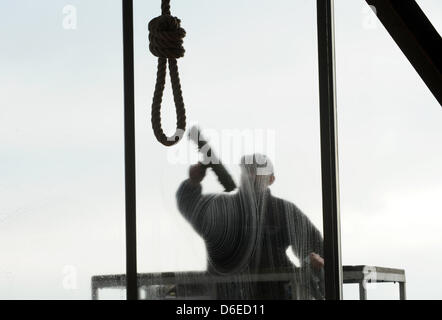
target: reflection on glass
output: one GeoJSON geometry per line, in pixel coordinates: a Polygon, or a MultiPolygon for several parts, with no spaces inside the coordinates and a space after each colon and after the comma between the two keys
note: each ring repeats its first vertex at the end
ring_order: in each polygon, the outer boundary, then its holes
{"type": "Polygon", "coordinates": [[[177,201],[179,210],[204,240],[208,253],[208,272],[212,275],[224,275],[216,285],[216,299],[278,299],[309,298],[322,299],[324,295],[323,288],[323,246],[321,234],[305,215],[292,203],[276,197],[271,194],[269,187],[275,180],[273,166],[267,156],[255,154],[241,158],[241,179],[239,190],[232,194],[202,194],[201,182],[205,177],[206,167],[202,164],[196,164],[189,169],[189,178],[182,183],[177,192],[177,201]],[[297,269],[289,259],[286,252],[290,245],[302,268],[297,269]],[[291,278],[296,274],[296,280],[291,278]],[[293,296],[294,291],[297,295],[293,296]]]}
{"type": "MultiPolygon", "coordinates": [[[[148,50],[147,22],[160,14],[159,1],[135,1],[135,54],[136,84],[138,269],[140,273],[140,299],[209,299],[319,299],[323,298],[322,251],[322,200],[321,196],[316,18],[316,5],[314,1],[240,1],[206,2],[198,0],[172,3],[172,14],[178,16],[187,35],[184,41],[186,56],[179,60],[181,82],[190,127],[194,124],[201,126],[203,133],[224,165],[223,170],[205,161],[206,149],[198,153],[193,142],[185,138],[175,147],[165,148],[156,142],[148,119],[156,72],[156,60],[148,50]],[[222,179],[229,175],[238,187],[229,193],[231,183],[222,179]],[[273,169],[263,174],[260,166],[266,164],[273,169]]],[[[176,122],[171,89],[167,84],[163,102],[162,121],[168,135],[174,131],[176,122]]]]}

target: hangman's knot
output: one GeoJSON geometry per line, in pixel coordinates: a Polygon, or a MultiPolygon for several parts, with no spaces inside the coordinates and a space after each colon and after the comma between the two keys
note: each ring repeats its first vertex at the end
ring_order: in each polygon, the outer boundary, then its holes
{"type": "Polygon", "coordinates": [[[153,55],[160,58],[177,59],[183,57],[185,52],[183,45],[183,40],[186,34],[185,30],[181,26],[181,20],[170,15],[162,15],[155,18],[150,21],[148,26],[149,32],[149,39],[150,43],[149,48],[153,55]]]}

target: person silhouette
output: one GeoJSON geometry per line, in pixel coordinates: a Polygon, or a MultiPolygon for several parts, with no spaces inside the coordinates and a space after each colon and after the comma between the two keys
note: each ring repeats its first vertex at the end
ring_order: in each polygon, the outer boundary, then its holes
{"type": "Polygon", "coordinates": [[[297,280],[303,292],[302,298],[323,299],[323,240],[321,234],[305,214],[293,203],[273,196],[269,188],[275,181],[273,164],[264,154],[255,154],[241,157],[241,179],[239,189],[234,193],[202,194],[201,183],[205,176],[207,166],[199,163],[190,167],[188,179],[182,182],[177,191],[176,196],[179,211],[205,242],[208,260],[207,271],[215,275],[240,275],[235,282],[217,284],[217,299],[285,299],[289,298],[287,282],[282,281],[254,281],[250,276],[258,274],[272,274],[294,272],[295,266],[289,258],[286,252],[290,245],[294,254],[299,260],[302,270],[301,275],[297,280]]]}

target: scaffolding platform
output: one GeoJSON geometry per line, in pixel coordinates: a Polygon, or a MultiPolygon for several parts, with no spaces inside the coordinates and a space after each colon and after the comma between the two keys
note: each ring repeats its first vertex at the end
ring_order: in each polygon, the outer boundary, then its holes
{"type": "MultiPolygon", "coordinates": [[[[291,295],[291,299],[297,299],[302,298],[302,289],[298,284],[300,270],[296,269],[289,272],[267,273],[257,274],[221,276],[211,275],[203,271],[179,272],[147,273],[142,273],[138,274],[138,286],[140,293],[144,294],[144,299],[213,299],[216,295],[213,290],[214,284],[221,283],[250,282],[286,282],[288,291],[291,295]]],[[[359,266],[343,266],[343,280],[344,284],[359,284],[359,293],[361,301],[367,299],[366,283],[399,283],[400,300],[406,300],[406,285],[405,270],[398,269],[361,265],[359,266]]],[[[100,275],[92,277],[91,286],[92,300],[99,300],[99,291],[103,289],[117,289],[124,290],[126,287],[126,274],[120,274],[118,275],[100,275]]]]}

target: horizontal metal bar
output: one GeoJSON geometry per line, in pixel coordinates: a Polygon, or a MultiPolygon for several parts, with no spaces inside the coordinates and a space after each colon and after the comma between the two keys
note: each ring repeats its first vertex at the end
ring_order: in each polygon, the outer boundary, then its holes
{"type": "Polygon", "coordinates": [[[373,282],[406,282],[405,271],[401,269],[386,268],[382,267],[368,266],[344,266],[343,271],[343,279],[344,283],[358,283],[362,281],[373,282]]]}
{"type": "MultiPolygon", "coordinates": [[[[138,279],[139,286],[157,284],[167,285],[172,284],[183,284],[206,283],[219,283],[242,282],[259,282],[282,281],[292,281],[295,279],[300,277],[300,272],[295,270],[291,272],[277,273],[257,274],[239,275],[219,276],[211,275],[206,272],[167,273],[161,273],[139,274],[138,279]]],[[[126,276],[122,274],[123,275],[118,275],[96,276],[92,278],[92,289],[113,288],[125,288],[126,276]]]]}
{"type": "Polygon", "coordinates": [[[442,105],[442,38],[421,9],[415,0],[366,0],[367,3],[375,9],[377,16],[386,29],[413,66],[440,104],[442,105]]]}

